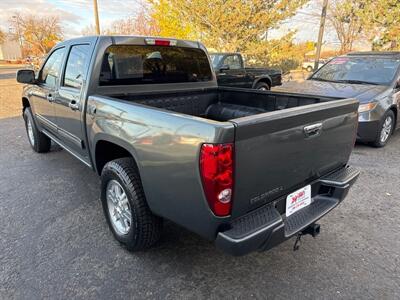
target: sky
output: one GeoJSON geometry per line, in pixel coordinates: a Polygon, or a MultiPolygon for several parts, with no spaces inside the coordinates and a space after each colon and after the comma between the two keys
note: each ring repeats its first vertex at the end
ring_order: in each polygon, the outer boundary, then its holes
{"type": "MultiPolygon", "coordinates": [[[[63,26],[65,37],[68,38],[79,36],[84,28],[89,25],[94,23],[93,4],[93,0],[0,0],[0,27],[8,33],[8,20],[17,12],[24,14],[33,14],[42,16],[53,15],[59,16],[63,26]]],[[[99,16],[101,23],[105,27],[112,23],[114,20],[124,18],[130,15],[134,15],[140,4],[140,0],[98,0],[99,16]]]]}
{"type": "MultiPolygon", "coordinates": [[[[93,0],[0,0],[0,26],[5,32],[9,31],[8,21],[16,12],[43,16],[50,15],[55,15],[59,16],[63,26],[65,38],[71,38],[81,35],[82,29],[94,23],[93,4],[93,0]]],[[[295,29],[297,32],[295,40],[299,42],[310,40],[316,42],[319,28],[320,0],[311,0],[309,5],[303,8],[292,18],[281,25],[279,29],[270,31],[269,38],[279,37],[288,31],[295,29]]],[[[116,20],[134,15],[136,11],[140,8],[141,0],[98,0],[100,27],[106,27],[116,20]]],[[[324,42],[331,47],[335,47],[338,43],[335,35],[326,31],[324,42]]]]}

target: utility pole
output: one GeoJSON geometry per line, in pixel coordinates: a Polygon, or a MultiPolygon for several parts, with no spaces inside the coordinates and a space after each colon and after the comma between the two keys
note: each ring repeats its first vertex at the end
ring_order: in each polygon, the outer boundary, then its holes
{"type": "Polygon", "coordinates": [[[98,9],[97,0],[93,0],[94,10],[95,21],[96,29],[96,34],[99,35],[100,35],[100,31],[99,18],[98,9]]]}
{"type": "Polygon", "coordinates": [[[327,15],[328,0],[324,0],[321,14],[321,18],[319,31],[318,38],[316,53],[316,55],[314,65],[314,71],[318,69],[321,51],[323,39],[324,31],[325,27],[326,13],[327,15]]]}

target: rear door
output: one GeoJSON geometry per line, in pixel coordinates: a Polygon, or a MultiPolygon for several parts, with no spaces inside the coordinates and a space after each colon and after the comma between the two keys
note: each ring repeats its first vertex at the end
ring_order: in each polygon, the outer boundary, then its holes
{"type": "Polygon", "coordinates": [[[346,164],[353,149],[357,127],[358,111],[358,101],[353,99],[344,99],[297,107],[233,120],[236,126],[235,137],[235,185],[232,215],[237,216],[254,208],[288,194],[308,184],[312,181],[346,164]]]}
{"type": "Polygon", "coordinates": [[[34,112],[38,121],[42,127],[55,133],[57,132],[55,108],[54,103],[57,93],[57,85],[59,81],[62,68],[63,59],[65,54],[65,48],[63,47],[54,50],[48,57],[42,68],[39,72],[37,80],[37,84],[32,93],[31,98],[34,104],[34,112]]]}
{"type": "Polygon", "coordinates": [[[90,42],[72,45],[68,48],[68,54],[65,67],[64,74],[60,83],[59,92],[55,101],[55,108],[57,117],[58,135],[63,144],[75,153],[85,160],[89,160],[88,155],[87,148],[84,142],[84,131],[82,118],[82,114],[84,107],[84,94],[89,63],[93,49],[90,42]]]}

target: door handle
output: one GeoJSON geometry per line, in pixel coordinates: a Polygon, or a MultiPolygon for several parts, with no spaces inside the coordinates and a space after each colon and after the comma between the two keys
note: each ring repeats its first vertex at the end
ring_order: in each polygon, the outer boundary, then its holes
{"type": "Polygon", "coordinates": [[[53,94],[48,94],[46,97],[46,99],[50,102],[54,102],[55,98],[51,95],[53,94]]]}
{"type": "Polygon", "coordinates": [[[312,136],[316,136],[320,134],[322,127],[323,124],[321,123],[318,123],[304,127],[304,129],[303,129],[306,136],[310,137],[312,136]]]}
{"type": "Polygon", "coordinates": [[[79,109],[79,104],[74,100],[72,100],[69,104],[70,109],[74,111],[79,109]]]}

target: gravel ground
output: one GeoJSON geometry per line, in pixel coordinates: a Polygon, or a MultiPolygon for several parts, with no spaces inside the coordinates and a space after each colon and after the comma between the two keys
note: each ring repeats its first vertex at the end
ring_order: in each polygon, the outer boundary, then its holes
{"type": "Polygon", "coordinates": [[[21,113],[21,101],[22,85],[17,83],[15,80],[15,75],[18,68],[14,66],[0,66],[0,119],[15,116],[19,116],[21,113]]]}
{"type": "MultiPolygon", "coordinates": [[[[350,163],[361,170],[362,174],[345,201],[337,208],[320,221],[322,233],[315,239],[308,236],[304,237],[299,251],[293,252],[293,239],[268,252],[252,254],[237,258],[226,255],[215,248],[213,244],[171,223],[166,223],[162,240],[158,246],[146,252],[129,253],[114,240],[103,215],[99,198],[99,177],[56,145],[48,154],[36,154],[30,149],[24,129],[22,117],[0,119],[0,299],[56,299],[79,298],[83,299],[158,298],[219,298],[336,299],[400,299],[400,200],[399,181],[400,130],[385,149],[376,149],[357,144],[350,163]]],[[[14,90],[8,92],[17,98],[20,94],[14,90]]]]}

